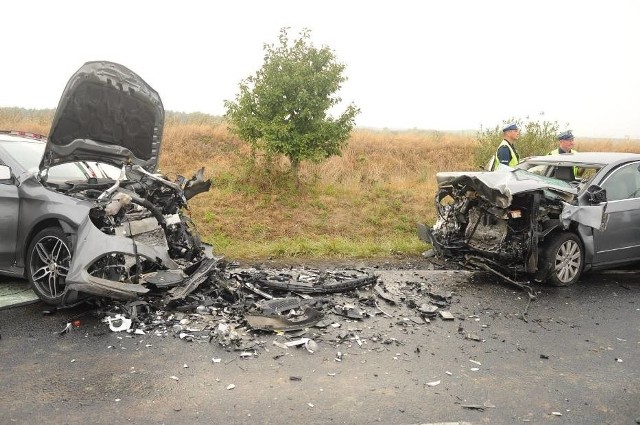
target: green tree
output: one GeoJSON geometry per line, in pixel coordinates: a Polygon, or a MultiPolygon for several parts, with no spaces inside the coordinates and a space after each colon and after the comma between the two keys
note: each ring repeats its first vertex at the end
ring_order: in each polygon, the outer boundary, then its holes
{"type": "Polygon", "coordinates": [[[338,62],[333,51],[327,47],[315,48],[310,40],[310,31],[305,29],[300,32],[299,37],[290,44],[286,28],[281,28],[279,38],[279,45],[265,44],[263,49],[265,53],[263,66],[255,74],[241,81],[235,101],[225,101],[226,117],[230,124],[230,130],[250,145],[254,153],[258,150],[264,151],[268,157],[274,154],[284,155],[289,159],[293,173],[297,177],[301,161],[306,160],[318,162],[333,155],[340,155],[354,125],[355,116],[361,111],[351,103],[339,117],[334,118],[329,115],[329,110],[337,106],[342,99],[336,95],[347,78],[342,75],[346,66],[338,62]]]}
{"type": "MultiPolygon", "coordinates": [[[[513,119],[505,120],[502,125],[487,129],[481,129],[476,136],[477,144],[474,150],[474,163],[477,167],[484,168],[494,156],[498,146],[503,138],[501,129],[508,123],[516,122],[521,130],[520,138],[516,141],[516,147],[521,159],[531,156],[544,155],[556,147],[557,143],[556,137],[559,131],[559,125],[557,121],[551,122],[543,119],[536,121],[527,117],[524,119],[513,119]]],[[[540,113],[542,118],[545,113],[540,113]]]]}

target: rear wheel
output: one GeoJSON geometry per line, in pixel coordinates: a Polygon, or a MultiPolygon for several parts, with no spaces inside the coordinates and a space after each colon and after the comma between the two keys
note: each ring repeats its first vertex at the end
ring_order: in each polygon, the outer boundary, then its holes
{"type": "Polygon", "coordinates": [[[38,232],[30,243],[27,254],[27,276],[34,291],[43,302],[52,305],[61,305],[66,291],[66,278],[69,270],[71,259],[71,248],[67,236],[60,228],[51,227],[38,232]]]}
{"type": "Polygon", "coordinates": [[[542,266],[547,269],[546,281],[555,286],[568,286],[573,284],[578,281],[582,271],[584,262],[584,249],[581,241],[575,233],[565,232],[555,233],[544,245],[541,254],[542,266]]]}

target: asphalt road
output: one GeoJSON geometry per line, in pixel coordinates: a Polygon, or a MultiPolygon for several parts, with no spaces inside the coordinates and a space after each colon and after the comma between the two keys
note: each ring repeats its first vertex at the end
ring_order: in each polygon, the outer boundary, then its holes
{"type": "Polygon", "coordinates": [[[536,287],[538,298],[529,304],[526,294],[485,275],[419,270],[380,270],[383,282],[428,282],[453,293],[450,309],[455,320],[433,319],[430,324],[414,320],[410,309],[380,301],[379,308],[367,307],[372,316],[361,320],[341,319],[338,323],[349,337],[338,341],[315,329],[307,333],[319,346],[313,354],[296,347],[284,349],[272,344],[274,338],[286,342],[286,337],[265,332],[255,336],[262,348],[246,359],[214,342],[187,342],[171,335],[160,336],[114,333],[84,306],[44,316],[45,305],[39,303],[0,311],[0,412],[0,423],[47,423],[58,424],[117,423],[156,424],[223,423],[272,424],[299,423],[330,424],[417,424],[447,422],[482,424],[544,423],[563,424],[640,424],[640,285],[637,273],[609,274],[586,274],[580,284],[569,288],[536,287]],[[68,321],[77,318],[81,322],[69,332],[58,335],[68,321]]]}

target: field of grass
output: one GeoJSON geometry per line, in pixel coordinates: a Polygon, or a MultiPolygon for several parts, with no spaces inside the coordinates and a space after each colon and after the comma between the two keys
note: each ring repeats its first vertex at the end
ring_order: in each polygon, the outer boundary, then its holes
{"type": "MultiPolygon", "coordinates": [[[[436,190],[435,173],[439,171],[472,170],[472,151],[476,142],[473,135],[432,131],[379,131],[355,129],[341,157],[333,157],[320,164],[303,163],[301,170],[302,184],[298,186],[286,172],[287,164],[281,161],[265,165],[265,158],[257,158],[257,165],[252,164],[248,147],[229,132],[221,118],[200,114],[178,114],[168,112],[165,124],[160,164],[161,171],[172,178],[179,174],[189,177],[199,168],[205,166],[205,176],[213,179],[213,189],[192,199],[190,213],[204,240],[214,245],[216,252],[232,259],[301,258],[354,258],[417,255],[427,247],[416,237],[415,222],[433,223],[434,217],[433,198],[436,190]]],[[[29,131],[47,135],[53,112],[0,107],[0,129],[29,131]]],[[[576,149],[583,151],[616,151],[640,152],[640,142],[599,139],[576,139],[576,149]]]]}

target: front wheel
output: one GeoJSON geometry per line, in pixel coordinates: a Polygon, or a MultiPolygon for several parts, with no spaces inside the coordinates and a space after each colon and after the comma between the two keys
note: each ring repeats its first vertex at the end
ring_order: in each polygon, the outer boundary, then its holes
{"type": "Polygon", "coordinates": [[[570,232],[561,232],[553,235],[543,246],[541,252],[541,262],[547,273],[545,280],[555,286],[568,286],[573,284],[578,281],[582,271],[584,262],[584,248],[578,236],[570,232]]]}
{"type": "Polygon", "coordinates": [[[69,270],[71,259],[71,250],[69,240],[61,228],[51,227],[38,232],[32,240],[27,251],[27,276],[34,291],[43,302],[52,305],[61,305],[66,291],[66,278],[69,270]]]}

